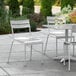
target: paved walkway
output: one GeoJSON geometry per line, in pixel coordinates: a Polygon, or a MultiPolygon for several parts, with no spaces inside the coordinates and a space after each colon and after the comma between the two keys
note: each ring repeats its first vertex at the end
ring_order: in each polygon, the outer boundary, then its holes
{"type": "MultiPolygon", "coordinates": [[[[9,35],[0,35],[0,76],[76,76],[76,63],[74,62],[71,63],[71,72],[68,72],[67,69],[67,63],[66,66],[62,66],[64,65],[60,63],[59,60],[54,60],[53,58],[55,55],[55,38],[50,37],[49,40],[47,50],[46,54],[47,52],[48,57],[46,56],[45,55],[42,59],[42,54],[40,53],[41,51],[40,45],[36,46],[37,45],[34,45],[33,50],[33,55],[32,60],[33,61],[29,62],[29,57],[30,49],[28,45],[27,50],[27,60],[25,63],[24,56],[24,52],[23,48],[24,49],[23,45],[16,42],[13,48],[12,56],[11,57],[10,62],[11,63],[7,64],[7,60],[10,47],[11,41],[12,41],[11,36],[11,34],[7,34],[9,35]],[[44,65],[41,65],[41,60],[43,60],[44,58],[44,65]]],[[[36,32],[32,32],[32,34],[35,38],[36,37],[42,38],[42,39],[44,42],[44,46],[45,48],[45,43],[48,31],[45,27],[44,29],[40,29],[41,31],[36,32]]],[[[63,54],[63,41],[65,40],[59,40],[59,45],[58,54],[61,55],[63,54]]],[[[15,35],[17,36],[28,36],[28,33],[19,33],[17,34],[15,35]]]]}

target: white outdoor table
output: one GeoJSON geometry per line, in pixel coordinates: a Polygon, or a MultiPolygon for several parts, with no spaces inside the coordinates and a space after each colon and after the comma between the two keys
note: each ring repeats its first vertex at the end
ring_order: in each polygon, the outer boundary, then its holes
{"type": "Polygon", "coordinates": [[[76,25],[76,24],[63,24],[61,25],[44,25],[42,26],[46,27],[59,30],[65,30],[65,41],[68,41],[68,34],[69,34],[68,30],[71,30],[73,25],[76,25]]]}
{"type": "MultiPolygon", "coordinates": [[[[44,25],[42,26],[46,27],[59,30],[65,30],[65,42],[69,42],[68,41],[69,30],[72,30],[72,26],[74,26],[75,25],[76,27],[76,24],[63,24],[61,25],[44,25]]],[[[60,62],[63,62],[62,56],[58,56],[58,57],[53,58],[56,59],[61,59],[60,62]]],[[[68,54],[68,45],[66,45],[66,51],[67,49],[66,53],[68,54]]]]}
{"type": "MultiPolygon", "coordinates": [[[[58,29],[58,30],[65,30],[65,42],[68,42],[68,34],[69,34],[69,30],[72,30],[72,26],[76,26],[76,24],[63,24],[63,25],[49,25],[48,28],[58,29]]],[[[60,62],[63,62],[65,66],[65,60],[68,60],[68,71],[70,71],[70,58],[71,60],[75,60],[76,61],[76,58],[73,56],[70,57],[69,53],[70,54],[70,52],[69,51],[70,49],[68,48],[68,45],[66,45],[65,50],[64,50],[66,54],[66,55],[64,55],[63,57],[58,57],[58,58],[56,58],[56,59],[60,59],[60,62]],[[61,59],[60,58],[61,58],[61,59]]],[[[54,58],[55,59],[55,58],[54,58]]]]}

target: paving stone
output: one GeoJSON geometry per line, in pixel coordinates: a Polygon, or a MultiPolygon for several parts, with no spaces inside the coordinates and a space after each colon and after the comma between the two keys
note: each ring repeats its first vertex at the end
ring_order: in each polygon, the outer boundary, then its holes
{"type": "MultiPolygon", "coordinates": [[[[30,49],[31,48],[27,47],[27,60],[25,63],[24,60],[25,62],[24,55],[24,48],[22,44],[15,43],[14,47],[13,45],[13,50],[12,55],[10,61],[10,63],[8,64],[6,63],[7,61],[8,56],[10,48],[11,40],[12,42],[11,38],[11,34],[7,35],[1,35],[0,38],[0,66],[4,68],[6,72],[10,74],[12,76],[76,76],[76,64],[75,62],[71,62],[71,72],[68,72],[67,69],[67,65],[68,67],[67,62],[65,66],[58,61],[57,60],[53,60],[53,58],[55,55],[55,38],[51,38],[50,36],[49,40],[46,54],[48,55],[48,57],[45,55],[46,56],[42,57],[40,45],[36,46],[35,44],[33,47],[33,53],[32,60],[31,62],[27,61],[29,60],[30,56],[30,49]],[[44,64],[42,65],[41,66],[41,61],[44,60],[44,64]],[[27,65],[27,66],[24,65],[28,64],[27,65]],[[39,51],[41,52],[38,52],[39,51]]],[[[48,31],[47,29],[41,29],[43,30],[35,33],[34,31],[32,34],[35,38],[36,36],[43,39],[44,43],[45,43],[47,35],[48,34],[44,34],[49,32],[48,31]]],[[[61,41],[59,41],[59,48],[58,50],[59,56],[62,55],[63,55],[63,43],[62,45],[63,40],[61,41]]],[[[27,34],[23,33],[18,33],[20,34],[16,34],[16,36],[28,36],[28,32],[27,34]]],[[[3,75],[7,75],[1,68],[0,70],[0,74],[3,75]]],[[[72,48],[70,49],[72,50],[72,48]]],[[[72,53],[72,51],[70,52],[72,53]]],[[[45,45],[44,46],[45,48],[45,45]]],[[[76,55],[76,52],[75,53],[76,55]]]]}
{"type": "Polygon", "coordinates": [[[6,72],[4,72],[0,67],[0,76],[6,76],[7,75],[6,72]]]}

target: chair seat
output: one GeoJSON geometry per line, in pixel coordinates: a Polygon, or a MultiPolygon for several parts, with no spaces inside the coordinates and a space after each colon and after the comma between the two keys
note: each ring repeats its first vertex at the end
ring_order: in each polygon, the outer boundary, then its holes
{"type": "Polygon", "coordinates": [[[76,45],[76,42],[70,42],[74,45],[76,45]]]}
{"type": "Polygon", "coordinates": [[[42,43],[42,40],[38,38],[28,37],[20,37],[16,38],[13,38],[16,40],[22,43],[29,44],[33,44],[42,43]]]}
{"type": "Polygon", "coordinates": [[[48,34],[52,34],[50,35],[57,38],[65,38],[65,33],[62,31],[52,31],[48,34]]]}
{"type": "MultiPolygon", "coordinates": [[[[65,38],[65,32],[63,31],[52,31],[49,33],[57,38],[65,38]]],[[[68,38],[73,38],[75,36],[70,36],[70,32],[68,38]]]]}
{"type": "Polygon", "coordinates": [[[59,35],[63,35],[66,34],[62,31],[51,31],[50,34],[59,35]]]}
{"type": "Polygon", "coordinates": [[[71,44],[76,45],[76,42],[72,41],[73,42],[64,42],[64,44],[69,45],[71,44]]]}
{"type": "Polygon", "coordinates": [[[42,40],[40,39],[34,39],[36,38],[32,39],[34,38],[30,39],[24,42],[26,44],[37,44],[42,43],[42,40]]]}
{"type": "Polygon", "coordinates": [[[26,40],[30,38],[28,37],[16,37],[13,39],[18,40],[26,40]]]}

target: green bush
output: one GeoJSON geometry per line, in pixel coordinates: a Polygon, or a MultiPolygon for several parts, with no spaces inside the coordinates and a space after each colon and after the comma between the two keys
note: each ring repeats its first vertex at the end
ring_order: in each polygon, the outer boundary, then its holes
{"type": "MultiPolygon", "coordinates": [[[[37,27],[42,27],[42,24],[43,24],[45,17],[41,14],[34,13],[34,14],[29,14],[27,18],[29,18],[31,22],[32,23],[31,26],[32,27],[32,24],[35,24],[33,25],[33,29],[34,27],[37,28],[37,27]],[[33,23],[32,22],[33,22],[33,23]]],[[[35,30],[36,30],[36,29],[35,30]]]]}
{"type": "Polygon", "coordinates": [[[4,0],[4,4],[7,5],[9,5],[10,0],[4,0]]]}
{"type": "Polygon", "coordinates": [[[23,0],[18,0],[19,5],[23,5],[23,0]]]}
{"type": "MultiPolygon", "coordinates": [[[[7,11],[3,11],[3,15],[5,16],[1,16],[0,19],[0,34],[9,34],[11,31],[9,19],[9,15],[5,12],[7,11]]],[[[0,11],[1,11],[1,10],[0,9],[0,11]]]]}
{"type": "Polygon", "coordinates": [[[36,22],[35,22],[32,20],[30,21],[31,31],[36,31],[37,29],[36,22]]]}
{"type": "Polygon", "coordinates": [[[10,4],[9,5],[11,14],[13,17],[17,17],[21,14],[19,14],[20,10],[19,7],[18,0],[10,0],[10,4]]]}
{"type": "Polygon", "coordinates": [[[41,0],[41,13],[45,16],[51,16],[52,14],[52,0],[41,0]]]}
{"type": "Polygon", "coordinates": [[[10,20],[23,20],[27,19],[27,16],[25,15],[21,16],[19,16],[15,18],[16,17],[10,17],[10,20]]]}
{"type": "Polygon", "coordinates": [[[73,0],[61,0],[61,9],[68,6],[69,4],[73,10],[73,7],[75,3],[75,1],[73,0]]]}
{"type": "Polygon", "coordinates": [[[60,6],[61,4],[61,0],[55,0],[55,4],[53,5],[57,6],[60,6]]]}
{"type": "Polygon", "coordinates": [[[34,0],[35,4],[36,5],[40,5],[40,0],[34,0]]]}
{"type": "Polygon", "coordinates": [[[27,0],[24,0],[23,3],[23,12],[22,10],[23,15],[34,13],[34,0],[29,0],[31,1],[27,0]]]}
{"type": "Polygon", "coordinates": [[[10,29],[9,20],[9,12],[8,14],[4,7],[3,0],[0,1],[1,3],[0,6],[0,34],[3,34],[10,33],[10,29]],[[1,2],[1,1],[2,1],[3,2],[1,2]]]}
{"type": "Polygon", "coordinates": [[[10,23],[9,25],[9,23],[5,23],[5,21],[2,25],[0,22],[0,34],[7,34],[11,33],[10,23]]]}

